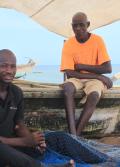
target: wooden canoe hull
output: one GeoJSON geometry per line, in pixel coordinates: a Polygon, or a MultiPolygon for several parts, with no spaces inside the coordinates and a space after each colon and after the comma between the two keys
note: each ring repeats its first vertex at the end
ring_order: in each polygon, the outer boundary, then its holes
{"type": "MultiPolygon", "coordinates": [[[[30,127],[34,129],[35,128],[43,130],[67,130],[67,126],[66,121],[64,107],[64,102],[62,98],[60,99],[49,99],[44,98],[36,99],[25,98],[25,123],[30,127]]],[[[102,107],[103,103],[102,101],[100,102],[95,111],[92,118],[89,122],[84,131],[84,134],[86,134],[89,136],[103,136],[107,134],[114,133],[120,133],[120,107],[118,103],[120,104],[120,99],[118,99],[115,102],[113,98],[111,101],[111,106],[108,107],[108,103],[109,99],[106,99],[107,103],[106,104],[104,100],[104,107],[102,107]]],[[[76,99],[77,108],[76,111],[76,121],[81,113],[82,107],[78,102],[81,99],[76,99]]]]}
{"type": "MultiPolygon", "coordinates": [[[[42,84],[36,85],[37,87],[32,83],[28,86],[19,86],[23,89],[25,104],[25,122],[29,127],[34,129],[49,130],[67,130],[66,118],[65,117],[64,105],[63,90],[57,85],[42,84]]],[[[97,107],[91,119],[86,127],[84,131],[84,134],[89,136],[103,136],[107,134],[116,133],[120,133],[120,88],[116,87],[118,88],[112,88],[112,89],[105,92],[97,106],[97,107]]],[[[77,91],[75,100],[76,104],[76,121],[79,117],[82,109],[82,104],[80,104],[81,97],[85,94],[81,91],[77,91]]]]}

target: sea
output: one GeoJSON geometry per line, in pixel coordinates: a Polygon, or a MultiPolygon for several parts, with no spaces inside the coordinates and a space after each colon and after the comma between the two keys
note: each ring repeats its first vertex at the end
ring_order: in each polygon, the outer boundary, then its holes
{"type": "MultiPolygon", "coordinates": [[[[58,65],[38,65],[34,67],[32,71],[32,72],[27,73],[20,78],[22,79],[32,81],[43,83],[58,83],[58,84],[63,82],[64,79],[63,74],[64,73],[60,72],[60,66],[58,65]]],[[[112,69],[112,74],[106,75],[110,77],[117,73],[120,73],[120,64],[113,64],[112,67],[113,71],[112,69]]],[[[114,85],[120,85],[120,80],[119,80],[115,82],[114,81],[114,85]]]]}

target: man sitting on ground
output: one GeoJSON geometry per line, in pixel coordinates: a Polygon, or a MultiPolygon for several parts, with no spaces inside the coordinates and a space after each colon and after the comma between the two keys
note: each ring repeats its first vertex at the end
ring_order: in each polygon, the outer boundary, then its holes
{"type": "MultiPolygon", "coordinates": [[[[6,167],[4,166],[8,165],[11,167],[38,167],[45,166],[45,164],[39,163],[36,162],[34,158],[34,153],[35,151],[39,152],[39,155],[43,153],[45,151],[45,147],[46,147],[44,135],[42,133],[38,132],[31,134],[27,127],[24,125],[23,118],[24,113],[23,104],[23,95],[21,89],[11,83],[16,73],[16,58],[14,54],[10,50],[4,49],[0,51],[0,167],[6,167]]],[[[69,161],[71,162],[66,164],[60,165],[46,165],[52,167],[57,166],[74,167],[74,161],[69,161]]]]}

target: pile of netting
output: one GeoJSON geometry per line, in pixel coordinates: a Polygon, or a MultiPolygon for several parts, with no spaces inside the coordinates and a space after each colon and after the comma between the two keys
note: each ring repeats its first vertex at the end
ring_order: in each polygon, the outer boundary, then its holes
{"type": "Polygon", "coordinates": [[[116,146],[99,143],[91,140],[88,140],[78,137],[62,132],[49,132],[45,133],[47,147],[46,151],[42,160],[46,165],[50,163],[51,164],[61,164],[67,162],[71,159],[72,159],[75,161],[76,167],[120,167],[120,146],[116,146]]]}

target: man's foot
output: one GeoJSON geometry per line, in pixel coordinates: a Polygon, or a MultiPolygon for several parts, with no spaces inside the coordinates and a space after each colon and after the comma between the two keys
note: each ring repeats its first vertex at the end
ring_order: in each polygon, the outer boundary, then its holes
{"type": "MultiPolygon", "coordinates": [[[[58,164],[51,164],[53,163],[46,165],[49,167],[75,167],[75,164],[74,160],[71,159],[68,163],[58,164]]],[[[45,167],[45,164],[41,164],[41,167],[45,167]]]]}
{"type": "Polygon", "coordinates": [[[55,166],[57,167],[75,167],[75,163],[74,160],[71,159],[69,162],[69,163],[62,164],[60,165],[55,166]]]}
{"type": "Polygon", "coordinates": [[[75,167],[75,163],[74,160],[71,159],[69,163],[69,166],[71,167],[75,167]]]}

